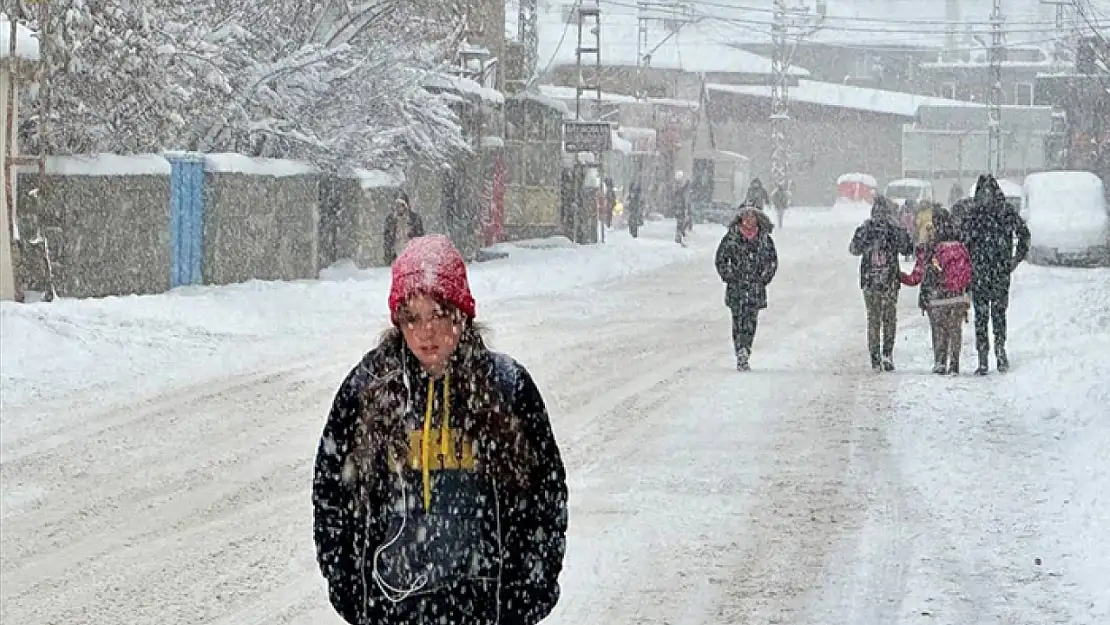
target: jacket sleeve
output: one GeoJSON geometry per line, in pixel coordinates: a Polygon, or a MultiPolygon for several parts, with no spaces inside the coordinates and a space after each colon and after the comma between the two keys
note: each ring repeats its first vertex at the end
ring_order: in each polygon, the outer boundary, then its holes
{"type": "Polygon", "coordinates": [[[349,623],[355,625],[360,622],[361,600],[363,593],[360,571],[361,550],[359,543],[360,532],[355,521],[356,507],[355,491],[343,478],[343,469],[351,449],[359,407],[358,391],[359,367],[348,375],[338,390],[320,440],[315,460],[312,499],[314,515],[313,529],[318,565],[328,585],[330,602],[338,614],[349,623]]]}
{"type": "Polygon", "coordinates": [[[864,250],[869,242],[869,238],[870,230],[867,221],[857,228],[851,240],[849,247],[849,253],[856,256],[862,255],[864,250]]]}
{"type": "Polygon", "coordinates": [[[565,470],[542,397],[530,375],[522,366],[518,365],[514,412],[521,420],[525,435],[536,455],[536,464],[522,493],[513,498],[513,506],[506,512],[507,528],[505,539],[506,559],[501,601],[501,625],[534,625],[548,616],[555,606],[560,596],[559,576],[563,566],[567,525],[567,490],[565,470]]]}
{"type": "Polygon", "coordinates": [[[765,286],[769,285],[777,273],[778,263],[777,249],[773,240],[769,235],[766,239],[767,244],[765,260],[761,277],[762,284],[765,286]]]}
{"type": "Polygon", "coordinates": [[[728,235],[726,235],[719,244],[715,254],[715,267],[720,278],[723,282],[728,283],[736,281],[737,277],[736,272],[737,272],[736,261],[730,247],[728,235]]]}
{"type": "Polygon", "coordinates": [[[897,253],[901,255],[908,255],[914,253],[914,242],[911,236],[904,229],[898,228],[895,231],[897,253]]]}
{"type": "Polygon", "coordinates": [[[1025,221],[1016,210],[1012,210],[1012,215],[1015,227],[1014,230],[1017,238],[1017,242],[1013,262],[1014,265],[1024,261],[1029,251],[1031,242],[1031,234],[1025,221]]]}
{"type": "Polygon", "coordinates": [[[902,284],[908,286],[916,286],[920,284],[923,279],[926,265],[925,261],[926,257],[926,252],[923,248],[917,251],[915,266],[910,274],[905,274],[900,272],[899,279],[902,284]]]}
{"type": "Polygon", "coordinates": [[[396,229],[397,223],[394,215],[387,215],[384,222],[383,235],[383,256],[386,266],[391,265],[395,258],[396,229]]]}

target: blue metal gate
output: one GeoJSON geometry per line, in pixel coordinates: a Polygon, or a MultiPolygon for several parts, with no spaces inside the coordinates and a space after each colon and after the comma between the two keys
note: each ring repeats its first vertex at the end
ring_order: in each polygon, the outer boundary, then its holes
{"type": "Polygon", "coordinates": [[[167,158],[171,165],[171,287],[202,284],[204,264],[204,160],[202,155],[174,155],[167,158]]]}

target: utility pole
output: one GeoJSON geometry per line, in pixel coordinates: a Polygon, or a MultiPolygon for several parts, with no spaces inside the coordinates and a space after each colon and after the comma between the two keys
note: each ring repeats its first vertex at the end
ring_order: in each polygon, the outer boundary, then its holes
{"type": "Polygon", "coordinates": [[[655,0],[639,0],[638,5],[637,75],[635,80],[636,98],[642,100],[646,99],[646,89],[644,83],[645,72],[651,66],[652,54],[687,25],[701,20],[695,17],[693,7],[685,2],[679,2],[655,0]],[[661,40],[652,47],[649,41],[650,22],[663,22],[666,33],[661,40]]]}
{"type": "MultiPolygon", "coordinates": [[[[577,33],[576,62],[577,78],[575,104],[575,121],[583,121],[583,94],[592,91],[595,95],[595,115],[600,115],[602,108],[601,61],[601,12],[598,0],[580,0],[577,6],[577,33]],[[594,56],[592,81],[587,81],[585,71],[587,66],[583,61],[583,56],[594,56]],[[587,22],[592,22],[592,27],[587,30],[587,22]]],[[[593,241],[593,237],[583,236],[587,230],[581,226],[587,223],[595,223],[595,233],[600,232],[600,241],[605,242],[605,227],[600,221],[598,197],[593,197],[589,207],[593,217],[586,217],[586,211],[580,211],[582,216],[576,216],[575,234],[577,238],[593,241]]],[[[589,153],[593,155],[593,165],[596,169],[599,190],[604,180],[602,159],[604,151],[597,149],[589,153]]],[[[581,165],[580,161],[575,164],[581,165]]]]}
{"type": "Polygon", "coordinates": [[[771,121],[772,156],[771,168],[773,188],[788,188],[787,175],[789,152],[786,130],[786,125],[790,118],[789,108],[788,73],[796,46],[804,38],[818,31],[826,13],[826,3],[822,0],[817,1],[815,14],[811,14],[808,7],[797,6],[787,7],[787,0],[773,0],[772,44],[771,121]],[[794,45],[790,46],[790,40],[794,40],[794,45]]]}
{"type": "Polygon", "coordinates": [[[1003,173],[1004,160],[1003,133],[1000,125],[1002,100],[1003,95],[1001,69],[1003,60],[1004,40],[1002,5],[1002,0],[993,0],[993,9],[990,17],[991,33],[991,44],[988,51],[989,66],[988,79],[988,159],[987,170],[998,177],[1003,173]]]}
{"type": "Polygon", "coordinates": [[[1040,0],[1040,4],[1045,5],[1054,6],[1055,10],[1054,21],[1054,43],[1053,60],[1058,65],[1064,64],[1067,60],[1067,50],[1069,43],[1069,30],[1067,25],[1069,8],[1074,6],[1075,0],[1040,0]]]}
{"type": "Polygon", "coordinates": [[[522,85],[530,85],[534,82],[533,78],[538,69],[538,51],[537,0],[519,0],[518,25],[518,38],[523,47],[524,55],[522,62],[523,75],[522,80],[522,85]]]}

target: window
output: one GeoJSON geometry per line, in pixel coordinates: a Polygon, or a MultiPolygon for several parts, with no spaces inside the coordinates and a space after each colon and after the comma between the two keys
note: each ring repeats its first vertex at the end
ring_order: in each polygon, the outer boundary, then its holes
{"type": "Polygon", "coordinates": [[[1034,85],[1031,83],[1019,83],[1015,85],[1015,103],[1020,106],[1034,106],[1034,85]]]}
{"type": "Polygon", "coordinates": [[[943,83],[940,87],[939,91],[937,95],[942,98],[953,99],[957,99],[957,89],[955,83],[943,83]]]}

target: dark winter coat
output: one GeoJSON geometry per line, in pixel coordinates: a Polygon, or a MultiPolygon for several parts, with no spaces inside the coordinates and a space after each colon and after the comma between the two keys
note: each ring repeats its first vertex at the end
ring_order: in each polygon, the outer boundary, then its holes
{"type": "Polygon", "coordinates": [[[767,287],[775,276],[778,266],[777,250],[771,236],[773,225],[769,217],[760,210],[750,207],[744,207],[739,214],[730,224],[716,251],[715,262],[717,272],[726,286],[725,304],[735,310],[752,307],[762,309],[767,307],[767,287]],[[740,231],[741,217],[747,213],[755,213],[759,219],[758,235],[749,240],[740,231]]]}
{"type": "Polygon", "coordinates": [[[861,256],[860,267],[860,287],[866,291],[898,290],[900,286],[898,256],[913,254],[913,243],[908,232],[894,221],[894,208],[884,196],[878,196],[873,203],[871,217],[857,228],[850,243],[849,252],[853,255],[861,256]]]}
{"type": "Polygon", "coordinates": [[[746,196],[745,203],[752,205],[761,210],[767,207],[770,201],[768,193],[760,179],[756,178],[750,184],[746,196]]]}
{"type": "Polygon", "coordinates": [[[1014,206],[1007,201],[995,178],[987,173],[979,177],[974,199],[962,221],[961,227],[965,244],[971,256],[973,271],[973,290],[989,289],[1001,284],[1008,284],[1012,270],[1025,259],[1030,247],[1030,231],[1014,206]]]}
{"type": "Polygon", "coordinates": [[[550,613],[558,599],[567,525],[567,495],[565,472],[541,396],[528,372],[510,357],[487,350],[475,329],[468,327],[443,379],[430,380],[395,329],[350,372],[338,391],[317,451],[313,489],[314,533],[318,561],[329,588],[330,601],[337,612],[352,625],[534,625],[550,613]]]}
{"type": "MultiPolygon", "coordinates": [[[[385,264],[390,265],[396,259],[397,253],[395,249],[397,238],[398,218],[395,211],[390,211],[384,221],[383,243],[385,264]]],[[[417,237],[424,236],[425,232],[422,218],[413,210],[407,209],[405,214],[408,239],[410,240],[417,237]]]]}
{"type": "Polygon", "coordinates": [[[626,203],[629,223],[637,225],[643,225],[643,203],[640,183],[632,183],[629,188],[626,203]]]}

